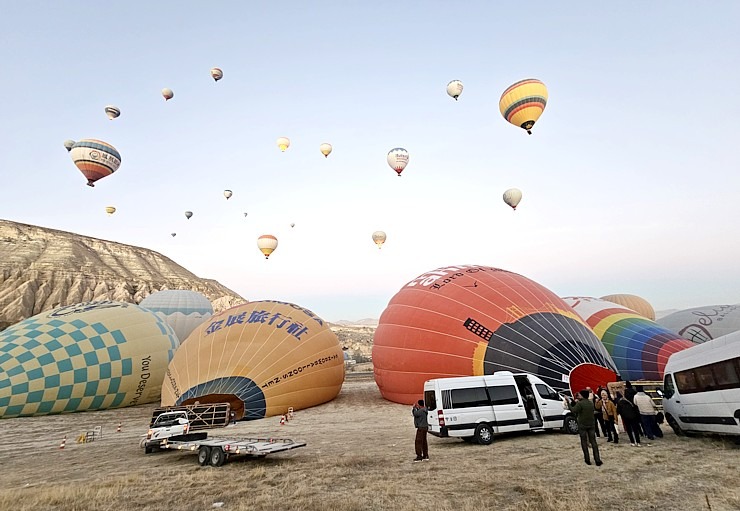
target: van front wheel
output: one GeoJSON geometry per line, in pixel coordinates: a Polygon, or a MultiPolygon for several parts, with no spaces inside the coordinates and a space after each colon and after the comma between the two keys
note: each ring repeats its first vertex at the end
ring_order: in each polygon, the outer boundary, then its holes
{"type": "Polygon", "coordinates": [[[486,424],[479,424],[476,429],[474,437],[477,442],[481,445],[490,445],[493,441],[494,437],[493,435],[493,431],[490,425],[486,424]]]}
{"type": "Polygon", "coordinates": [[[666,419],[669,425],[673,430],[677,437],[678,436],[683,436],[686,434],[685,433],[681,428],[677,422],[671,415],[666,415],[666,419]]]}
{"type": "Polygon", "coordinates": [[[564,431],[569,434],[578,434],[578,428],[577,419],[573,415],[569,415],[565,417],[563,427],[564,431]]]}

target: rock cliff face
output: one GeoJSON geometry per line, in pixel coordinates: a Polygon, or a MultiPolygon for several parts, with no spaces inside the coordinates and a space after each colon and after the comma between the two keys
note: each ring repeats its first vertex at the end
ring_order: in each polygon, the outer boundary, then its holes
{"type": "Polygon", "coordinates": [[[200,278],[159,253],[146,249],[36,226],[0,220],[0,330],[23,319],[60,306],[87,301],[108,300],[137,303],[153,292],[165,289],[186,289],[200,292],[210,299],[216,313],[247,300],[214,280],[200,278]]]}

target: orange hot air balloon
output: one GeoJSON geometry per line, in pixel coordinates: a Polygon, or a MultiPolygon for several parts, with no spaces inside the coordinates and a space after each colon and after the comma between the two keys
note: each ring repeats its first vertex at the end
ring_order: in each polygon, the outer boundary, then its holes
{"type": "Polygon", "coordinates": [[[569,387],[574,391],[616,380],[616,368],[606,349],[593,332],[575,312],[550,290],[520,275],[488,266],[462,265],[441,268],[425,273],[408,283],[393,297],[382,314],[374,336],[372,356],[376,381],[384,398],[398,403],[411,404],[422,396],[424,381],[434,378],[491,374],[497,371],[525,372],[537,375],[553,388],[563,390],[569,387]]]}
{"type": "Polygon", "coordinates": [[[229,402],[238,419],[252,420],[286,413],[289,407],[298,410],[328,402],[339,394],[344,378],[344,358],[338,339],[327,323],[310,311],[292,303],[273,301],[256,301],[234,307],[212,317],[195,329],[177,351],[168,368],[162,391],[162,406],[191,404],[195,402],[206,403],[229,402]]]}
{"type": "Polygon", "coordinates": [[[257,243],[259,249],[264,255],[267,260],[272,253],[276,249],[278,245],[278,241],[276,237],[272,235],[266,234],[259,237],[257,243]]]}
{"type": "Polygon", "coordinates": [[[646,300],[636,295],[628,294],[612,294],[600,298],[601,300],[605,300],[622,306],[632,310],[650,320],[655,320],[655,312],[651,304],[646,300]]]}
{"type": "Polygon", "coordinates": [[[77,167],[87,179],[88,186],[94,187],[95,182],[116,172],[120,166],[121,162],[121,155],[112,145],[106,142],[94,139],[84,139],[74,143],[70,150],[70,156],[77,167]]]}

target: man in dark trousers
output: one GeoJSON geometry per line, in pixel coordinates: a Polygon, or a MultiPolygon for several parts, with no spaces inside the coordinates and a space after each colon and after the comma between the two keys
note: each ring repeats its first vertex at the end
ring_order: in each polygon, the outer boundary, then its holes
{"type": "Polygon", "coordinates": [[[586,390],[581,390],[577,397],[577,402],[569,402],[564,398],[569,408],[573,413],[576,418],[578,427],[581,444],[584,456],[585,463],[591,465],[588,446],[588,442],[592,446],[595,465],[600,466],[603,464],[601,460],[595,435],[594,404],[589,398],[589,392],[586,390]]]}
{"type": "Polygon", "coordinates": [[[412,407],[412,413],[414,417],[414,424],[416,428],[415,449],[417,455],[413,462],[429,461],[427,440],[428,426],[428,422],[427,418],[428,414],[428,409],[425,407],[424,400],[420,400],[412,407]]]}

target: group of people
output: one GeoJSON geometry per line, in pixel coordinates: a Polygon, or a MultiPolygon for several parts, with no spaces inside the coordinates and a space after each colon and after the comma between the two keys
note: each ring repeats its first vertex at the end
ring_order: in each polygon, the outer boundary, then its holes
{"type": "Polygon", "coordinates": [[[574,401],[563,400],[565,405],[573,412],[577,420],[581,444],[586,464],[591,465],[590,455],[588,445],[592,448],[594,460],[597,466],[603,465],[595,437],[600,437],[599,427],[608,442],[619,443],[619,436],[616,426],[618,417],[621,417],[624,428],[628,435],[632,446],[641,446],[641,437],[646,437],[650,440],[664,436],[657,421],[658,411],[651,397],[646,394],[641,386],[633,387],[630,381],[626,381],[624,395],[618,391],[613,398],[605,388],[599,387],[595,393],[589,386],[577,394],[574,401]]]}

